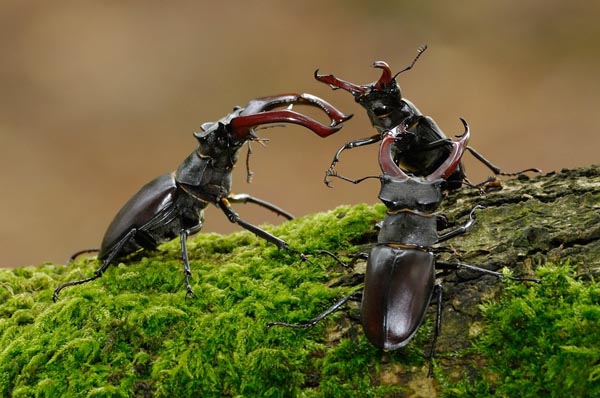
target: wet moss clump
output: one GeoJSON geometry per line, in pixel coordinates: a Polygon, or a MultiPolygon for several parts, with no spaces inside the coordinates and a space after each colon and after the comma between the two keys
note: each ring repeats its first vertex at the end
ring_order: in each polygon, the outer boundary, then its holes
{"type": "MultiPolygon", "coordinates": [[[[295,321],[308,319],[351,291],[350,287],[329,287],[327,281],[346,271],[328,257],[310,255],[322,248],[338,251],[352,250],[352,242],[364,235],[382,216],[382,206],[345,207],[267,228],[290,243],[293,248],[309,255],[310,261],[303,261],[296,255],[279,251],[273,246],[245,231],[229,235],[199,234],[188,241],[193,275],[192,285],[196,298],[186,298],[178,240],[162,245],[157,252],[139,254],[119,265],[110,267],[103,277],[90,283],[65,289],[56,303],[51,300],[52,291],[60,283],[92,274],[100,263],[92,258],[78,260],[69,266],[51,264],[0,271],[0,397],[213,397],[242,396],[246,397],[337,396],[386,397],[404,390],[404,386],[384,384],[376,380],[384,354],[371,346],[362,335],[331,339],[325,332],[328,322],[306,331],[265,327],[269,321],[295,321]]],[[[403,354],[385,361],[395,364],[408,357],[416,367],[423,363],[418,345],[403,354]]]]}
{"type": "Polygon", "coordinates": [[[600,282],[576,277],[576,268],[567,264],[562,266],[547,265],[539,268],[537,273],[542,283],[530,285],[517,282],[507,282],[499,300],[490,301],[481,306],[484,316],[484,332],[469,350],[480,356],[480,366],[475,376],[454,386],[446,385],[444,397],[596,397],[600,395],[600,282]]]}

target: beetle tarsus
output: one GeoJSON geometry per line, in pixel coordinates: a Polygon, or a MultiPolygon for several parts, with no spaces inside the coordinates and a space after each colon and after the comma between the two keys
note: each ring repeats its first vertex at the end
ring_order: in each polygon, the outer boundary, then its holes
{"type": "Polygon", "coordinates": [[[476,219],[475,215],[475,211],[478,210],[484,209],[485,206],[477,205],[469,212],[469,219],[464,225],[457,228],[439,237],[436,243],[439,243],[455,237],[466,233],[470,231],[473,227],[476,219]]]}
{"type": "Polygon", "coordinates": [[[324,312],[318,315],[305,323],[297,323],[297,324],[282,322],[271,322],[267,323],[267,327],[269,328],[277,326],[298,329],[305,329],[313,327],[317,324],[322,320],[331,314],[336,311],[341,307],[347,302],[351,300],[356,300],[360,295],[360,293],[355,293],[341,299],[336,302],[324,312]]]}
{"type": "Polygon", "coordinates": [[[101,249],[97,248],[90,248],[86,249],[80,250],[74,253],[67,259],[66,264],[67,266],[80,256],[84,254],[97,253],[101,249]]]}

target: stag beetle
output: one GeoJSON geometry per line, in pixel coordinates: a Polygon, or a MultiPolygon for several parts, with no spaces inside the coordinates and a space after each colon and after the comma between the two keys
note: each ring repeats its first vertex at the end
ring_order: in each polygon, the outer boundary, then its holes
{"type": "Polygon", "coordinates": [[[179,236],[181,240],[181,250],[186,282],[187,294],[194,295],[189,282],[191,274],[186,245],[187,236],[197,232],[202,228],[203,210],[212,203],[222,210],[231,223],[235,223],[274,244],[280,249],[291,250],[286,242],[241,219],[231,207],[230,202],[239,203],[252,202],[291,219],[289,214],[269,203],[245,194],[231,195],[232,170],[236,162],[239,150],[247,142],[258,139],[253,129],[260,125],[276,123],[294,123],[308,128],[321,137],[326,137],[338,131],[352,115],[345,115],[326,101],[309,94],[286,94],[251,100],[245,107],[235,107],[232,113],[215,122],[204,123],[201,127],[202,132],[193,134],[200,144],[183,162],[175,172],[165,174],[150,182],[131,198],[117,214],[105,233],[98,256],[103,262],[91,277],[66,283],[55,289],[53,296],[54,302],[64,287],[82,284],[99,278],[113,262],[140,249],[154,249],[161,243],[179,236]],[[296,103],[321,108],[331,120],[329,127],[289,108],[296,103]],[[289,109],[273,109],[287,104],[289,109]]]}
{"type": "MultiPolygon", "coordinates": [[[[428,116],[424,116],[412,102],[402,96],[401,89],[395,78],[401,73],[410,70],[428,46],[423,46],[418,49],[417,55],[409,66],[393,75],[387,63],[383,61],[376,61],[372,66],[382,70],[382,75],[377,81],[367,85],[359,85],[339,79],[332,75],[320,75],[318,69],[314,72],[315,79],[328,85],[334,89],[342,89],[351,93],[357,102],[365,109],[372,124],[377,130],[378,134],[368,137],[348,142],[337,151],[329,168],[326,172],[324,180],[326,185],[330,186],[329,177],[336,175],[335,166],[344,150],[372,144],[381,141],[387,131],[403,123],[407,125],[408,131],[403,139],[396,142],[392,149],[395,163],[408,172],[418,176],[425,176],[430,174],[442,164],[451,152],[452,146],[451,140],[445,136],[434,120],[428,116]]],[[[469,152],[493,172],[495,175],[477,186],[496,180],[496,175],[513,176],[528,172],[541,172],[536,168],[531,168],[517,172],[503,172],[473,148],[468,146],[469,152]]],[[[464,166],[460,164],[448,179],[448,189],[455,189],[460,187],[463,181],[469,185],[473,185],[466,179],[464,166]]]]}
{"type": "MultiPolygon", "coordinates": [[[[380,226],[377,242],[366,257],[368,258],[363,292],[345,297],[321,314],[306,323],[292,324],[281,322],[272,322],[268,326],[283,326],[297,328],[307,328],[314,325],[350,300],[361,300],[361,321],[366,337],[375,347],[386,350],[394,350],[405,346],[413,337],[422,323],[432,297],[437,294],[437,312],[435,329],[429,358],[433,358],[436,340],[441,328],[442,284],[436,282],[436,269],[471,269],[501,277],[501,273],[461,263],[453,264],[437,262],[431,246],[470,231],[475,221],[475,210],[483,208],[476,205],[470,212],[468,221],[464,225],[443,234],[438,234],[438,227],[445,218],[441,215],[436,215],[435,211],[444,199],[447,180],[458,168],[470,135],[467,123],[462,119],[466,132],[456,141],[451,141],[450,154],[436,169],[426,176],[409,175],[397,166],[393,156],[394,145],[411,135],[404,123],[383,134],[379,152],[379,163],[383,174],[379,176],[369,176],[353,181],[357,183],[370,178],[380,179],[381,186],[379,198],[387,208],[386,216],[380,226]]],[[[337,258],[327,251],[322,252],[337,258]]]]}

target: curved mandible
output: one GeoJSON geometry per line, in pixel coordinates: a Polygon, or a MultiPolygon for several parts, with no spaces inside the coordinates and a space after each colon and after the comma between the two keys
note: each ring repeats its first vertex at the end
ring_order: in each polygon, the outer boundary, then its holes
{"type": "Polygon", "coordinates": [[[342,89],[350,93],[355,96],[359,96],[365,94],[368,86],[364,86],[355,84],[338,78],[331,74],[327,75],[320,75],[318,69],[314,71],[314,76],[316,80],[324,83],[329,85],[334,90],[338,89],[342,89]]]}
{"type": "Polygon", "coordinates": [[[373,67],[376,68],[382,69],[382,74],[378,81],[373,84],[373,88],[377,90],[384,90],[385,86],[389,84],[394,78],[392,74],[391,70],[388,64],[384,61],[377,61],[373,63],[373,67]]]}
{"type": "Polygon", "coordinates": [[[231,134],[238,139],[246,139],[253,128],[259,125],[274,123],[291,123],[301,125],[308,128],[321,137],[326,137],[338,131],[344,122],[350,119],[354,115],[346,115],[325,100],[310,94],[286,94],[255,99],[249,102],[239,115],[231,120],[229,126],[231,134]],[[311,106],[319,108],[325,112],[331,121],[328,126],[310,117],[289,109],[272,110],[277,107],[298,104],[311,106]]]}
{"type": "Polygon", "coordinates": [[[271,110],[277,107],[289,105],[292,106],[297,104],[311,106],[318,108],[324,111],[331,120],[330,126],[332,127],[342,123],[350,119],[353,115],[346,115],[336,108],[331,104],[323,99],[314,95],[306,93],[299,94],[293,93],[261,98],[250,101],[249,103],[240,114],[240,116],[248,115],[271,110]]]}
{"type": "Polygon", "coordinates": [[[470,130],[467,122],[463,118],[459,118],[464,125],[465,131],[462,135],[456,136],[461,139],[451,142],[452,149],[447,159],[432,173],[425,178],[428,180],[433,180],[441,178],[446,179],[454,172],[459,165],[464,151],[466,149],[470,135],[470,130]]]}
{"type": "Polygon", "coordinates": [[[398,137],[406,132],[406,126],[402,124],[386,132],[380,145],[378,158],[381,169],[386,176],[394,177],[399,180],[406,180],[410,178],[395,162],[392,153],[392,147],[395,141],[398,137]]]}

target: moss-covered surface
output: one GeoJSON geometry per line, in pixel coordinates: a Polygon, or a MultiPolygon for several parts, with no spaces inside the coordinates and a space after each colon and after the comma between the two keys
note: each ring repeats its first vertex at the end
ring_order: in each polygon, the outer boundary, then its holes
{"type": "Polygon", "coordinates": [[[302,261],[245,231],[224,236],[202,232],[188,241],[196,297],[186,299],[178,240],[162,245],[157,252],[136,254],[125,263],[110,267],[103,277],[88,284],[64,289],[57,304],[51,301],[52,290],[61,283],[92,274],[99,264],[94,258],[80,259],[68,266],[51,264],[0,271],[0,397],[168,397],[177,396],[228,397],[327,397],[478,396],[534,396],[553,395],[592,396],[599,393],[600,290],[597,283],[600,234],[600,167],[552,174],[531,181],[517,180],[506,183],[504,190],[483,197],[469,189],[452,195],[445,204],[451,225],[463,222],[473,204],[484,204],[474,230],[435,249],[445,261],[459,260],[496,269],[506,266],[518,274],[539,274],[542,284],[499,283],[495,278],[461,272],[446,277],[442,333],[438,342],[435,379],[426,378],[428,364],[423,358],[430,341],[434,309],[414,340],[406,348],[385,354],[368,344],[359,325],[357,307],[354,303],[311,330],[266,329],[267,321],[306,321],[339,298],[359,289],[365,261],[352,261],[351,255],[368,249],[376,235],[374,226],[383,216],[384,206],[347,206],[267,228],[297,250],[309,254],[309,261],[302,261]],[[322,248],[335,252],[354,265],[347,270],[326,256],[313,255],[322,248]],[[570,259],[579,267],[541,266],[549,261],[563,264],[570,259]]]}
{"type": "MultiPolygon", "coordinates": [[[[419,344],[397,356],[387,356],[370,346],[362,336],[331,341],[323,331],[327,324],[308,331],[264,327],[268,321],[307,319],[347,292],[347,288],[328,288],[327,280],[344,271],[326,256],[303,262],[246,232],[228,235],[200,234],[189,241],[195,299],[186,299],[177,240],[163,246],[158,253],[111,268],[97,281],[64,290],[56,304],[51,301],[52,290],[61,282],[91,274],[99,262],[86,258],[68,266],[52,264],[0,271],[0,332],[0,397],[60,397],[71,396],[94,397],[188,397],[259,396],[263,397],[316,396],[345,396],[380,397],[403,390],[403,386],[382,384],[371,378],[378,373],[382,360],[403,366],[422,366],[419,344]]],[[[382,207],[359,206],[354,208],[343,207],[331,212],[287,223],[270,229],[300,251],[310,253],[319,248],[342,249],[364,235],[382,215],[382,207]]]]}
{"type": "MultiPolygon", "coordinates": [[[[445,385],[445,397],[600,397],[600,282],[593,280],[581,280],[576,278],[575,268],[567,264],[562,266],[551,265],[540,267],[536,272],[543,282],[529,286],[514,282],[508,282],[500,299],[488,302],[482,306],[485,322],[485,331],[469,351],[476,352],[485,360],[485,368],[459,383],[445,385]]],[[[443,375],[440,375],[444,386],[443,375]]]]}

